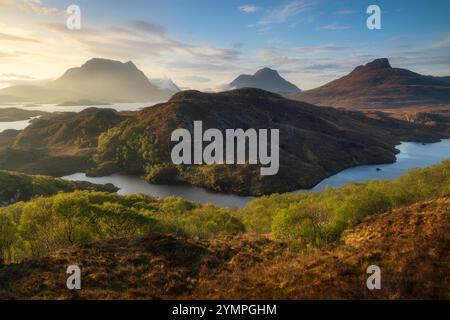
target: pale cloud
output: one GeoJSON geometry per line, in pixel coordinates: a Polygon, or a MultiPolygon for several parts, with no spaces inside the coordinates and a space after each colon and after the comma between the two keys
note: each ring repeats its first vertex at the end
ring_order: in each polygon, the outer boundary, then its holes
{"type": "Polygon", "coordinates": [[[358,13],[358,11],[357,10],[349,9],[341,9],[336,12],[336,14],[341,15],[350,15],[358,13]]]}
{"type": "Polygon", "coordinates": [[[317,27],[317,30],[346,30],[351,28],[351,26],[343,25],[341,25],[335,22],[334,22],[327,25],[317,27]]]}
{"type": "Polygon", "coordinates": [[[17,58],[21,56],[26,55],[26,53],[21,51],[0,51],[0,58],[17,58]]]}
{"type": "Polygon", "coordinates": [[[444,48],[450,48],[450,38],[447,38],[433,43],[431,46],[431,47],[435,49],[444,48]]]}
{"type": "Polygon", "coordinates": [[[322,45],[314,46],[294,47],[293,50],[300,53],[313,55],[330,52],[336,52],[343,51],[351,49],[351,47],[349,46],[342,45],[328,44],[324,44],[322,45]]]}
{"type": "Polygon", "coordinates": [[[203,83],[210,82],[211,80],[211,79],[206,77],[194,75],[190,75],[182,77],[181,78],[182,80],[196,82],[203,83]]]}
{"type": "Polygon", "coordinates": [[[32,77],[27,75],[12,73],[2,73],[1,75],[0,73],[0,78],[6,79],[5,78],[9,79],[13,79],[28,80],[35,79],[32,77]]]}
{"type": "Polygon", "coordinates": [[[240,6],[239,9],[240,11],[248,14],[250,13],[254,13],[260,10],[261,8],[261,7],[254,5],[242,5],[244,6],[240,6]]]}
{"type": "Polygon", "coordinates": [[[240,51],[236,47],[226,48],[189,44],[173,39],[166,34],[166,30],[163,27],[143,21],[131,21],[123,24],[111,27],[99,28],[83,28],[76,32],[72,32],[63,25],[55,23],[44,23],[44,27],[59,34],[67,41],[92,54],[127,59],[151,55],[155,56],[172,55],[179,55],[208,62],[220,62],[234,60],[238,58],[240,51]]]}
{"type": "Polygon", "coordinates": [[[267,15],[258,21],[258,25],[268,25],[278,23],[282,23],[286,21],[290,18],[299,14],[300,13],[307,11],[313,8],[316,4],[316,2],[312,0],[291,0],[291,1],[281,6],[269,11],[267,15]]]}
{"type": "Polygon", "coordinates": [[[0,33],[0,40],[13,41],[33,42],[39,42],[37,40],[20,36],[18,36],[10,34],[0,33]]]}
{"type": "Polygon", "coordinates": [[[45,16],[65,16],[67,15],[66,11],[55,7],[49,7],[44,5],[41,0],[24,0],[20,1],[16,4],[19,9],[25,11],[31,11],[36,14],[38,15],[45,16]]]}

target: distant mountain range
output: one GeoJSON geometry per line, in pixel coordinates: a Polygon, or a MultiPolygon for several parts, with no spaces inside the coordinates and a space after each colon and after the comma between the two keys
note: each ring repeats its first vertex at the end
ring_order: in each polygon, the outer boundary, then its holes
{"type": "Polygon", "coordinates": [[[158,101],[167,100],[172,94],[180,90],[173,82],[164,84],[160,82],[153,84],[142,71],[137,68],[132,61],[124,63],[117,61],[105,59],[95,58],[88,61],[81,66],[69,69],[59,78],[43,86],[17,85],[0,90],[0,101],[12,101],[46,103],[63,103],[67,101],[76,101],[85,100],[109,102],[137,102],[158,101]]]}
{"type": "Polygon", "coordinates": [[[353,109],[378,108],[395,108],[419,106],[426,106],[450,103],[450,84],[443,79],[436,77],[426,76],[404,69],[396,68],[392,68],[387,58],[382,58],[357,67],[349,74],[315,89],[305,91],[290,95],[291,98],[319,105],[348,108],[353,109]]]}
{"type": "Polygon", "coordinates": [[[449,82],[450,84],[450,76],[436,76],[438,77],[433,77],[441,81],[449,82]]]}
{"type": "Polygon", "coordinates": [[[262,89],[267,91],[284,95],[302,92],[298,87],[281,77],[277,71],[269,68],[264,68],[259,70],[253,75],[245,75],[247,74],[240,75],[233,81],[229,85],[232,89],[247,88],[245,87],[262,89]]]}

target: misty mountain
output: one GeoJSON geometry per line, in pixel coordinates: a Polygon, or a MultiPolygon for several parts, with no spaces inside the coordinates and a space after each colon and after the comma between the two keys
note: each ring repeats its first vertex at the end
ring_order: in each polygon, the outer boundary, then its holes
{"type": "Polygon", "coordinates": [[[441,81],[448,82],[450,83],[450,76],[439,76],[435,77],[435,78],[441,81]]]}
{"type": "Polygon", "coordinates": [[[319,105],[348,108],[353,109],[376,108],[395,108],[436,105],[450,103],[450,84],[435,77],[427,76],[416,73],[406,69],[397,68],[393,68],[385,57],[357,67],[349,74],[315,89],[304,91],[300,93],[290,95],[291,98],[319,105]]]}
{"type": "Polygon", "coordinates": [[[302,91],[298,87],[281,77],[277,71],[269,68],[264,68],[259,70],[253,75],[245,75],[247,74],[240,75],[233,81],[229,85],[231,88],[236,89],[248,87],[262,89],[267,91],[284,95],[292,93],[298,93],[302,91]]]}
{"type": "Polygon", "coordinates": [[[175,93],[176,92],[181,91],[181,89],[169,78],[149,78],[149,81],[160,89],[163,90],[168,90],[175,93]]]}
{"type": "Polygon", "coordinates": [[[95,58],[86,62],[80,67],[70,68],[59,78],[42,86],[33,86],[27,85],[13,86],[0,90],[0,101],[6,101],[10,100],[43,103],[58,103],[69,101],[89,100],[111,102],[138,102],[166,100],[174,93],[178,91],[176,86],[172,83],[172,87],[162,88],[150,82],[146,75],[140,70],[130,61],[123,63],[119,61],[105,59],[95,58]]]}

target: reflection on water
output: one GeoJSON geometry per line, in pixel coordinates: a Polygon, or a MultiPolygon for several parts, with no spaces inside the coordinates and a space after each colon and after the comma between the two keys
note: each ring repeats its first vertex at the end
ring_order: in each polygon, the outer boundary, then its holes
{"type": "Polygon", "coordinates": [[[440,162],[450,157],[450,139],[445,139],[440,142],[427,144],[408,142],[404,142],[397,146],[400,151],[396,158],[396,162],[391,164],[375,165],[366,165],[350,168],[342,171],[322,181],[311,190],[315,191],[321,190],[328,185],[337,187],[351,181],[365,181],[373,179],[393,179],[402,175],[408,170],[414,168],[423,168],[440,162]]]}
{"type": "Polygon", "coordinates": [[[234,195],[215,193],[197,187],[182,185],[153,185],[148,183],[136,176],[132,176],[120,174],[116,174],[104,177],[88,177],[83,173],[78,173],[63,177],[63,179],[70,180],[82,180],[94,183],[101,184],[111,183],[121,189],[117,192],[120,194],[131,194],[142,193],[154,196],[160,198],[171,196],[178,196],[192,201],[196,201],[202,203],[212,203],[222,207],[235,206],[242,207],[253,198],[251,197],[243,197],[234,195]]]}
{"type": "MultiPolygon", "coordinates": [[[[153,106],[160,102],[142,102],[140,103],[116,103],[109,105],[102,105],[80,106],[58,106],[54,104],[41,104],[37,105],[33,104],[6,104],[0,105],[0,109],[5,108],[17,108],[25,110],[34,111],[57,112],[79,112],[85,109],[90,107],[103,108],[112,108],[118,111],[133,111],[141,109],[145,107],[153,106]]],[[[31,119],[27,120],[19,121],[4,122],[0,122],[0,133],[8,129],[12,129],[21,130],[27,127],[30,123],[31,119]]]]}
{"type": "MultiPolygon", "coordinates": [[[[342,171],[322,181],[311,190],[315,191],[321,190],[327,185],[337,187],[351,181],[364,181],[372,179],[392,179],[402,175],[408,170],[413,168],[426,167],[440,162],[450,157],[450,138],[437,143],[423,145],[422,143],[402,142],[397,148],[401,151],[397,156],[397,161],[392,164],[359,166],[342,171]]],[[[125,194],[142,193],[158,197],[175,196],[179,196],[189,200],[197,201],[201,203],[212,203],[222,207],[231,206],[242,207],[254,197],[244,197],[233,195],[213,193],[200,188],[187,186],[151,185],[137,177],[118,174],[105,177],[95,178],[91,178],[82,173],[77,173],[63,178],[69,180],[83,180],[100,184],[111,183],[120,188],[119,194],[125,194]]]]}
{"type": "Polygon", "coordinates": [[[31,118],[31,119],[19,121],[4,122],[0,122],[0,133],[6,130],[10,129],[21,130],[25,128],[29,125],[31,120],[35,118],[31,118]]]}
{"type": "Polygon", "coordinates": [[[79,112],[85,109],[90,107],[103,108],[112,108],[118,111],[133,111],[138,110],[142,108],[152,106],[160,102],[151,101],[153,102],[128,103],[115,103],[108,105],[93,105],[85,106],[87,105],[75,106],[60,106],[53,104],[14,104],[0,105],[0,109],[3,108],[17,108],[25,110],[37,111],[54,112],[79,112]]]}

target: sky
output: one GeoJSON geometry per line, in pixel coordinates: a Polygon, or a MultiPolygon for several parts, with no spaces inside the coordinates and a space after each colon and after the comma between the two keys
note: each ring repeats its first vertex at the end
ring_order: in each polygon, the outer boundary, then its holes
{"type": "Polygon", "coordinates": [[[112,0],[0,0],[0,87],[20,83],[36,84],[61,76],[67,68],[79,66],[93,57],[107,58],[125,62],[131,60],[150,78],[171,78],[179,87],[211,91],[224,90],[235,77],[243,73],[252,74],[262,67],[270,67],[279,71],[282,76],[302,89],[309,89],[319,86],[346,74],[357,66],[381,57],[389,58],[392,66],[410,69],[419,73],[444,76],[450,75],[450,1],[446,0],[370,0],[287,0],[283,1],[193,0],[130,0],[126,1],[112,0]],[[72,4],[79,5],[81,12],[81,30],[71,30],[66,27],[67,7],[72,4]],[[369,30],[366,25],[368,5],[379,5],[381,12],[381,30],[369,30]]]}

